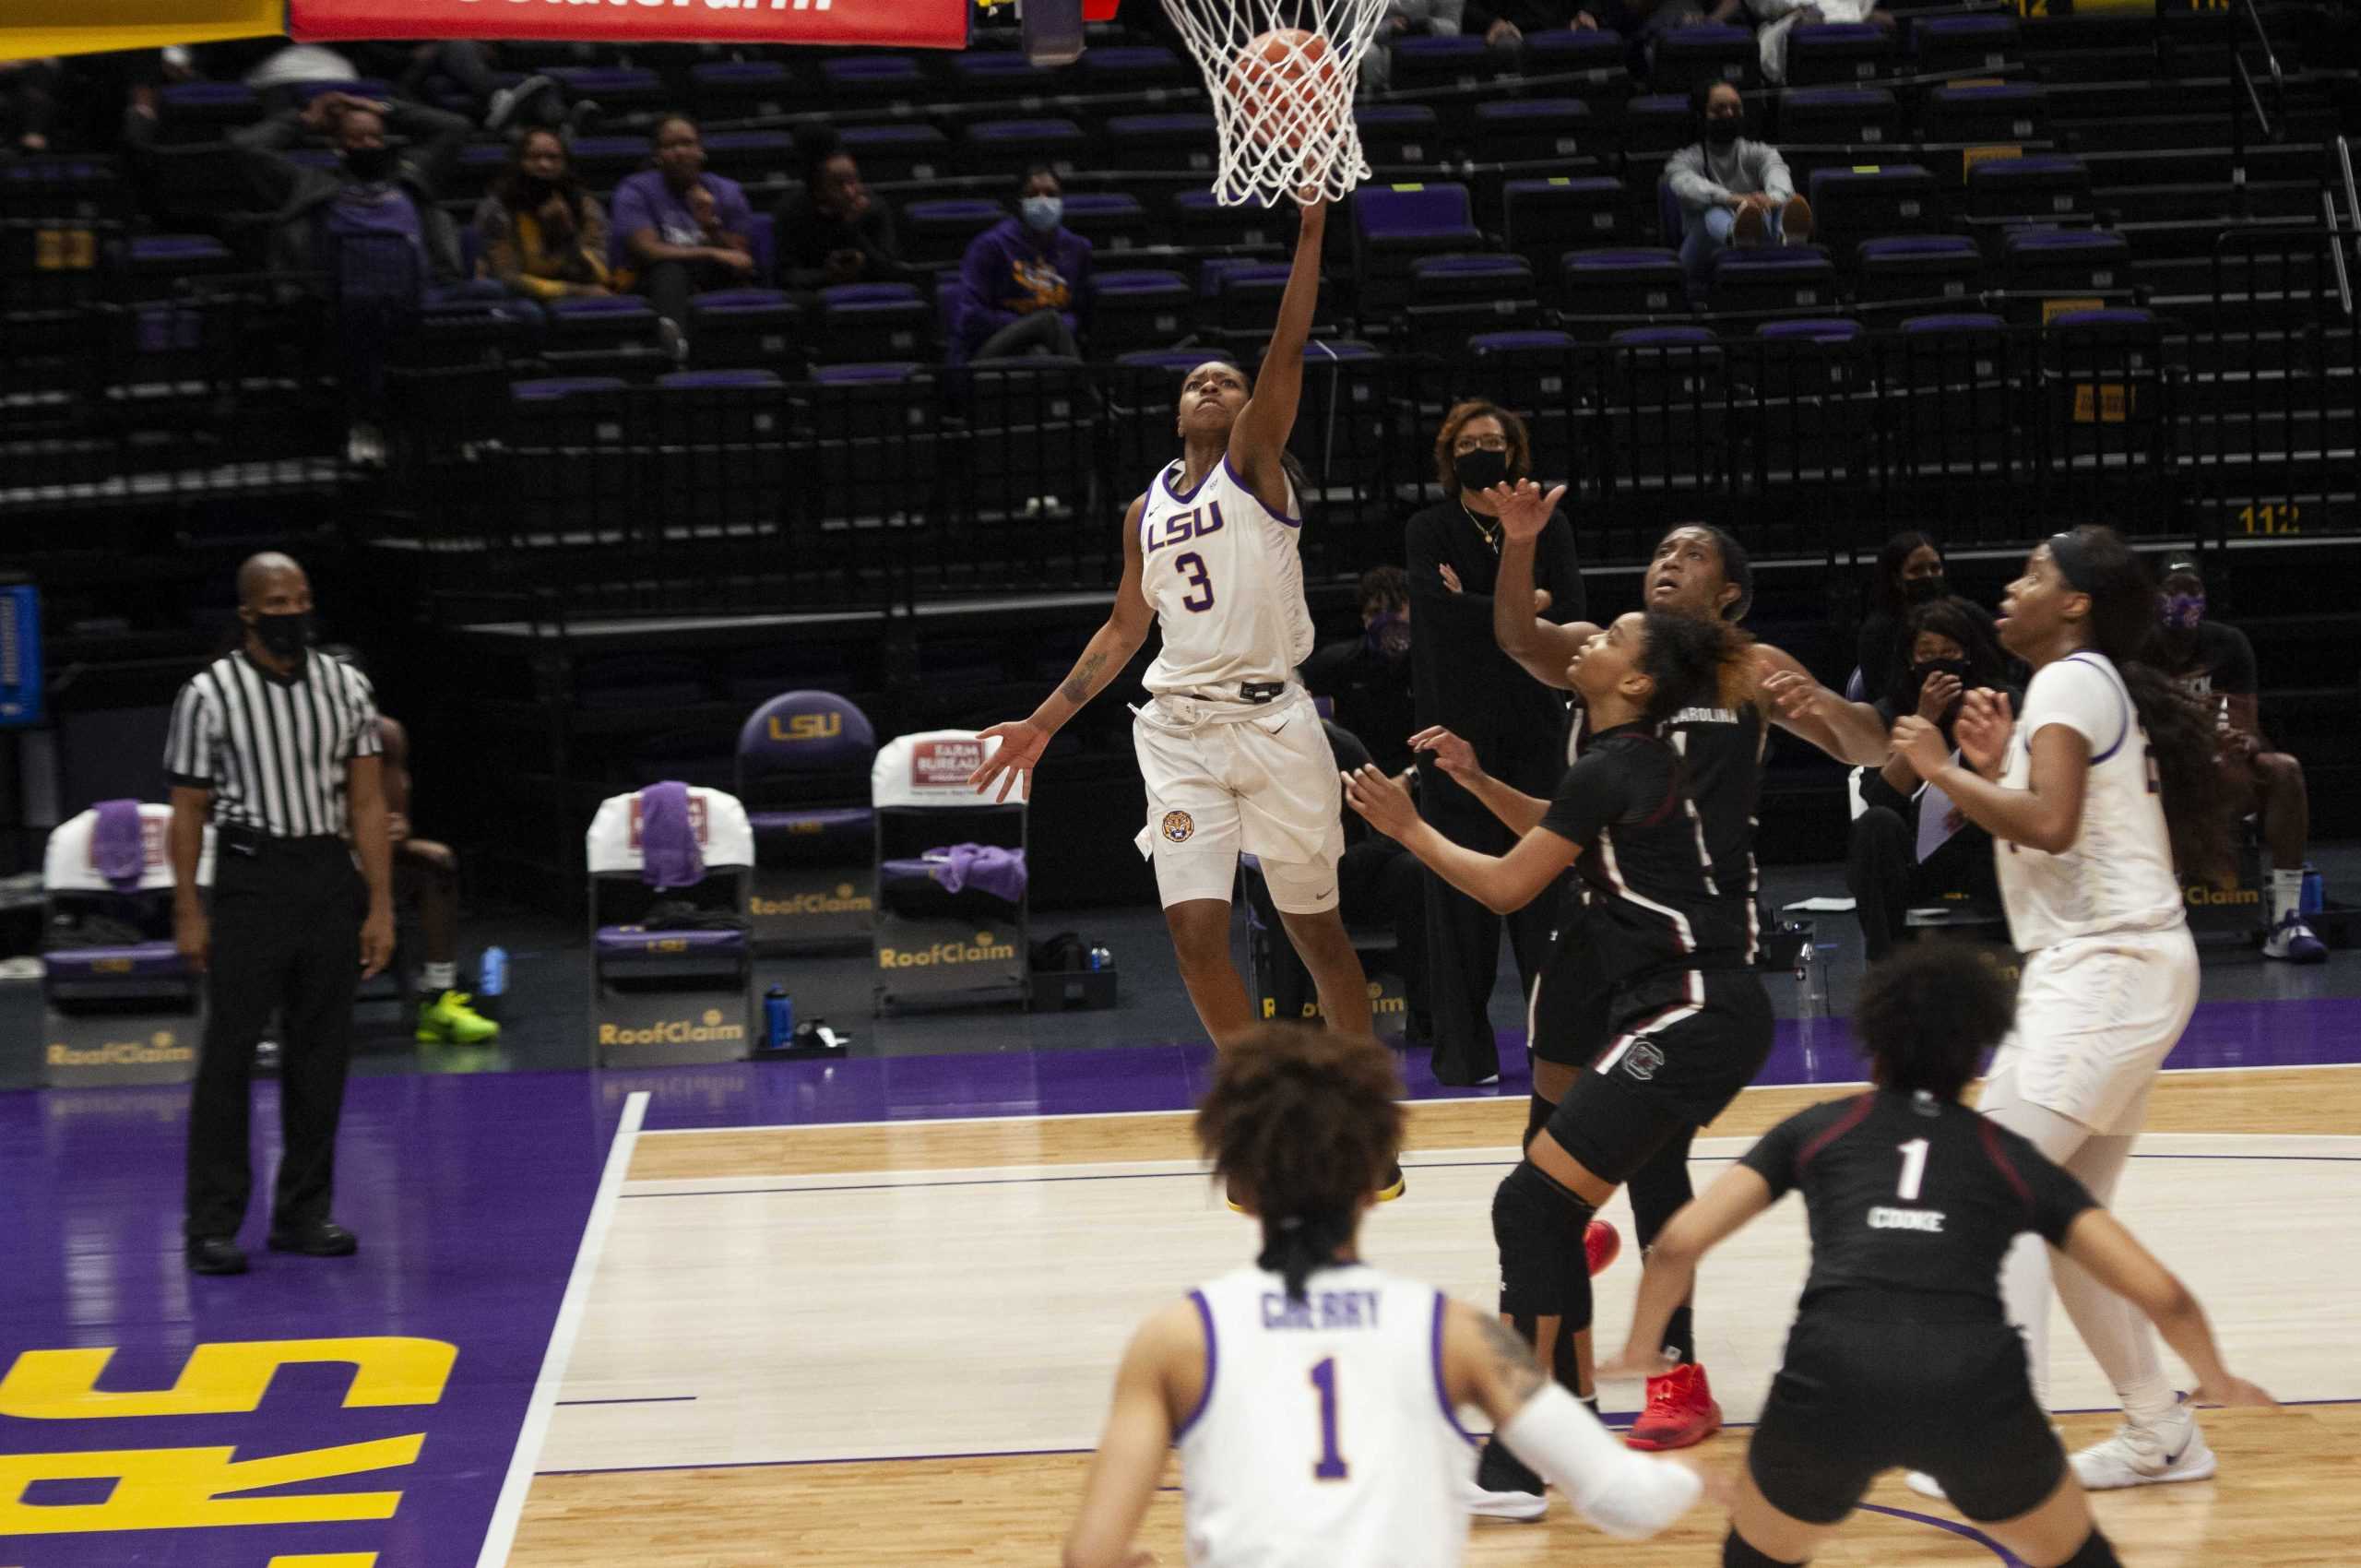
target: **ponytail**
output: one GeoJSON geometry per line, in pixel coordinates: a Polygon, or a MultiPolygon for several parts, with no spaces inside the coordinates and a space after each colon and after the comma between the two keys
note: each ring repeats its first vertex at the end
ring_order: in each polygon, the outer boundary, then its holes
{"type": "Polygon", "coordinates": [[[2048,542],[2051,557],[2069,587],[2090,597],[2089,644],[2118,667],[2149,741],[2176,865],[2184,877],[2211,882],[2225,879],[2233,867],[2230,850],[2231,800],[2218,766],[2220,741],[2210,714],[2150,660],[2160,631],[2157,589],[2141,561],[2114,530],[2093,524],[2054,536],[2048,542]]]}
{"type": "Polygon", "coordinates": [[[1333,1212],[1264,1219],[1264,1247],[1255,1261],[1258,1267],[1283,1275],[1287,1297],[1292,1301],[1304,1301],[1309,1276],[1316,1270],[1332,1265],[1338,1250],[1353,1238],[1356,1218],[1352,1212],[1333,1212]]]}

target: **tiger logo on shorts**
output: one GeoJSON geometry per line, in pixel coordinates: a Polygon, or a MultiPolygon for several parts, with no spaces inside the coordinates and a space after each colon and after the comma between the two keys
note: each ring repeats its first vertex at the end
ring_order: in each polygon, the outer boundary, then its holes
{"type": "Polygon", "coordinates": [[[1167,841],[1176,844],[1185,843],[1193,835],[1193,819],[1186,811],[1174,810],[1164,814],[1161,825],[1162,835],[1167,841]]]}

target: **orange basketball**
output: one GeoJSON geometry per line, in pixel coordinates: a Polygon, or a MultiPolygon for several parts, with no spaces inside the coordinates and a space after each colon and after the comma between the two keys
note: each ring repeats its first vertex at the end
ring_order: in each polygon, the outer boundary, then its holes
{"type": "Polygon", "coordinates": [[[1333,82],[1337,68],[1324,36],[1291,28],[1268,30],[1252,40],[1234,63],[1227,85],[1229,97],[1240,107],[1249,137],[1262,143],[1282,141],[1290,148],[1300,147],[1306,130],[1319,118],[1322,94],[1333,82]]]}

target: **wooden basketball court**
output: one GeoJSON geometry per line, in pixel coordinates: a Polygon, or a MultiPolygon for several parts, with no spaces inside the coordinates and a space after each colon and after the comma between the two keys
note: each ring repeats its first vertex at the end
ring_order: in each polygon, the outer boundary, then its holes
{"type": "MultiPolygon", "coordinates": [[[[1190,1147],[1185,1112],[623,1134],[612,1202],[594,1220],[579,1319],[510,1561],[522,1568],[932,1564],[1035,1565],[1056,1561],[1122,1342],[1147,1310],[1252,1255],[1256,1233],[1211,1193],[1190,1147]]],[[[2361,1532],[2361,1266],[2348,1244],[2361,1195],[2361,1073],[2307,1068],[2171,1074],[2161,1084],[2118,1209],[2204,1299],[2235,1366],[2292,1404],[2281,1412],[2209,1412],[2205,1428],[2223,1462],[2217,1481],[2101,1496],[2099,1515],[2132,1565],[2316,1565],[2353,1561],[2361,1532]]],[[[1495,1289],[1489,1194],[1513,1159],[1522,1102],[1465,1099],[1410,1108],[1407,1197],[1373,1213],[1362,1241],[1370,1261],[1484,1303],[1495,1289]]],[[[1806,1261],[1801,1206],[1788,1201],[1714,1256],[1700,1282],[1700,1352],[1733,1425],[1752,1420],[1775,1364],[1806,1261]]],[[[1820,1562],[1897,1567],[2014,1561],[1893,1476],[1820,1562]]],[[[1469,1559],[1477,1563],[1705,1563],[1716,1561],[1722,1521],[1703,1513],[1656,1542],[1629,1546],[1587,1532],[1559,1503],[1540,1526],[1477,1523],[1469,1559]]],[[[1793,1109],[1846,1091],[1824,1087],[1750,1091],[1698,1146],[1701,1181],[1793,1109]]],[[[2055,1342],[2054,1398],[2068,1409],[2103,1411],[2110,1396],[2061,1313],[2055,1342]]],[[[1599,1280],[1601,1343],[1619,1343],[1637,1276],[1629,1255],[1599,1280]]],[[[1184,1561],[1177,1489],[1152,1509],[1142,1540],[1168,1565],[1184,1561]]],[[[1745,1433],[1734,1429],[1698,1451],[1710,1465],[1736,1467],[1745,1433]]],[[[2112,1415],[2067,1415],[2070,1443],[2104,1436],[2112,1415]]],[[[1604,1407],[1630,1411],[1639,1389],[1608,1384],[1604,1407]]],[[[1620,1198],[1607,1215],[1630,1231],[1620,1198]]]]}

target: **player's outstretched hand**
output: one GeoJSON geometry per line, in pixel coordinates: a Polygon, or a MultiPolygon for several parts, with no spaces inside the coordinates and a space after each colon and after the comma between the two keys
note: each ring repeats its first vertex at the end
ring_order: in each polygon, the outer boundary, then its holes
{"type": "Polygon", "coordinates": [[[1409,736],[1408,742],[1414,752],[1431,753],[1442,771],[1464,786],[1469,787],[1487,777],[1470,743],[1446,728],[1436,725],[1409,736]]]}
{"type": "Polygon", "coordinates": [[[1965,762],[1977,772],[1989,776],[1996,772],[2004,759],[2013,735],[2013,716],[2010,698],[2006,694],[1983,687],[1966,692],[1953,727],[1953,738],[1965,762]]]}
{"type": "Polygon", "coordinates": [[[1774,669],[1762,679],[1762,691],[1771,700],[1780,716],[1790,720],[1807,719],[1820,712],[1833,694],[1808,675],[1790,669],[1774,669]]]}
{"type": "Polygon", "coordinates": [[[1341,774],[1347,802],[1379,832],[1399,841],[1418,820],[1416,807],[1406,787],[1373,766],[1341,774]]]}
{"type": "Polygon", "coordinates": [[[2226,1375],[2219,1384],[2201,1384],[2191,1396],[2192,1403],[2230,1407],[2276,1408],[2279,1402],[2260,1386],[2246,1380],[2226,1375]]]}
{"type": "Polygon", "coordinates": [[[1890,742],[1892,750],[1923,779],[1930,779],[1952,761],[1952,749],[1939,727],[1916,713],[1898,719],[1891,733],[1890,742]]]}
{"type": "Polygon", "coordinates": [[[1029,801],[1031,775],[1051,737],[1049,732],[1028,719],[997,724],[979,732],[979,739],[988,743],[996,740],[999,746],[989,750],[982,765],[970,777],[969,781],[981,794],[999,779],[1000,787],[994,802],[1005,802],[1012,788],[1021,783],[1029,801]]]}
{"type": "Polygon", "coordinates": [[[1506,481],[1493,486],[1483,493],[1495,508],[1507,539],[1525,543],[1536,539],[1565,495],[1566,485],[1560,484],[1544,493],[1536,482],[1526,479],[1511,487],[1506,481]]]}

